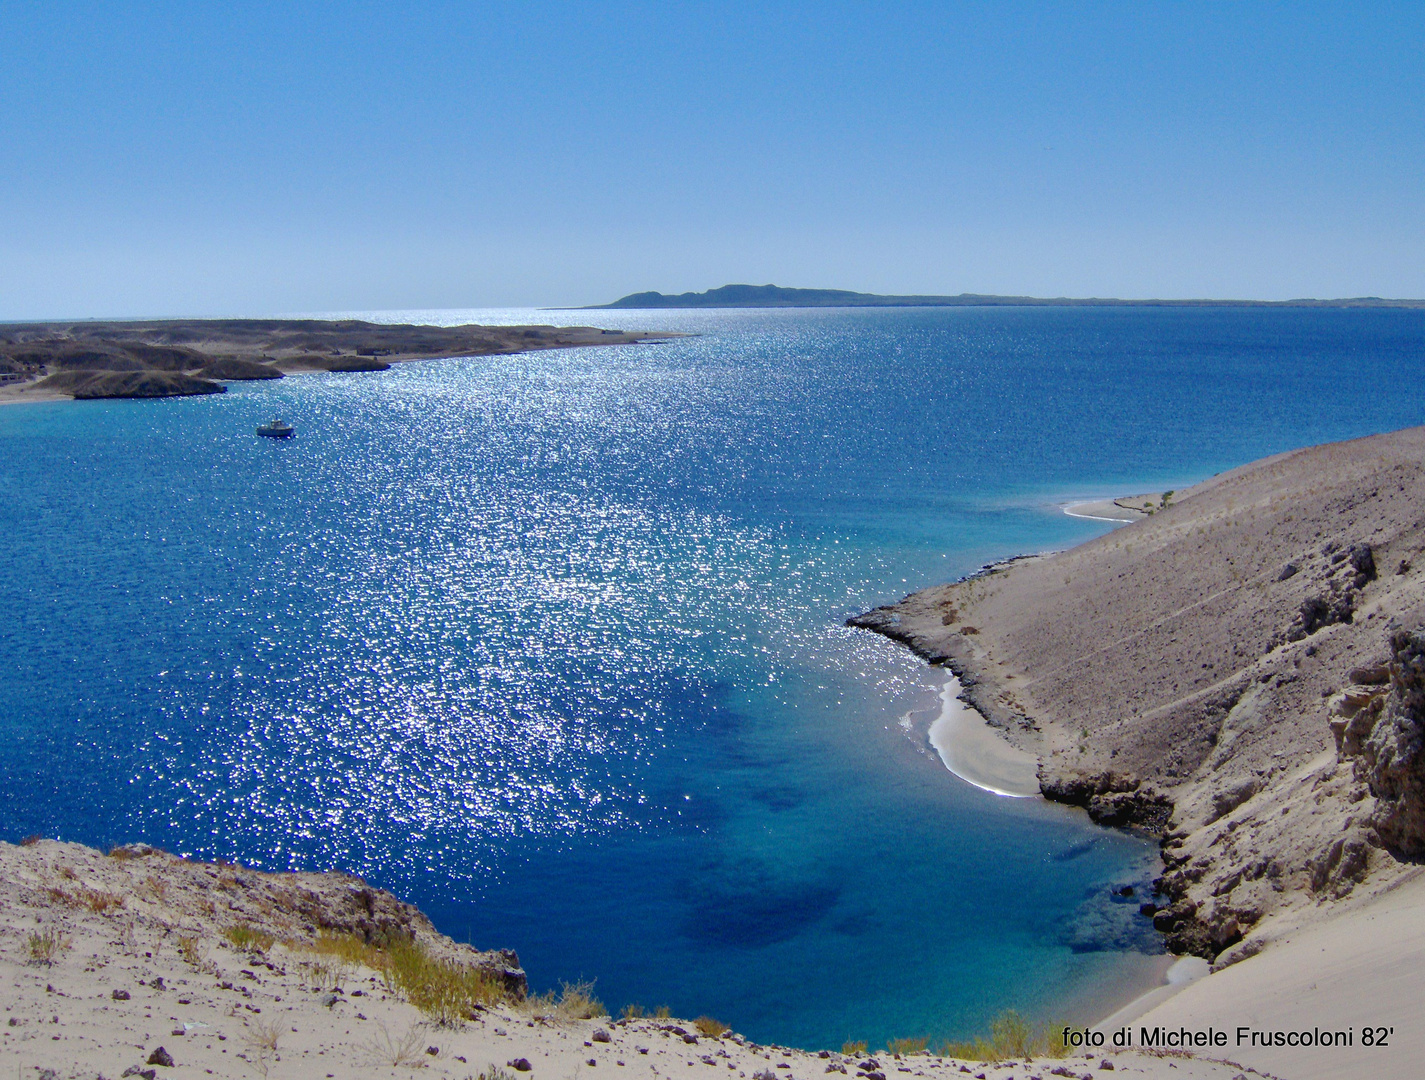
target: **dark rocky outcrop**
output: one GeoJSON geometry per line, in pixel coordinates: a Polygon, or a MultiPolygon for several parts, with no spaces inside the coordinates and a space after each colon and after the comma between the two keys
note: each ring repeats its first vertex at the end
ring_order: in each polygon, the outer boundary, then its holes
{"type": "Polygon", "coordinates": [[[329,372],[373,372],[389,370],[391,363],[368,356],[358,356],[337,356],[325,361],[323,365],[329,372]]]}
{"type": "MultiPolygon", "coordinates": [[[[1302,601],[1291,624],[1273,640],[1273,648],[1287,642],[1300,641],[1331,625],[1353,623],[1361,589],[1378,577],[1371,545],[1363,543],[1344,547],[1334,542],[1326,544],[1320,553],[1321,569],[1315,576],[1324,588],[1321,592],[1307,597],[1302,601]]],[[[1290,578],[1285,570],[1276,580],[1281,581],[1290,578]]]]}
{"type": "Polygon", "coordinates": [[[1166,795],[1142,785],[1138,780],[1110,772],[1096,774],[1074,773],[1047,774],[1041,769],[1040,784],[1042,793],[1049,800],[1085,808],[1093,822],[1108,827],[1129,828],[1155,836],[1161,836],[1167,828],[1173,812],[1173,803],[1166,795]]]}
{"type": "MultiPolygon", "coordinates": [[[[1389,637],[1390,659],[1386,665],[1351,672],[1372,682],[1347,688],[1332,701],[1332,728],[1341,757],[1353,760],[1357,778],[1366,783],[1378,802],[1370,821],[1385,847],[1410,858],[1425,855],[1425,719],[1425,626],[1412,631],[1396,630],[1389,637]],[[1383,667],[1389,680],[1388,690],[1377,681],[1383,667]]],[[[1365,857],[1343,850],[1334,853],[1334,862],[1365,857]]]]}

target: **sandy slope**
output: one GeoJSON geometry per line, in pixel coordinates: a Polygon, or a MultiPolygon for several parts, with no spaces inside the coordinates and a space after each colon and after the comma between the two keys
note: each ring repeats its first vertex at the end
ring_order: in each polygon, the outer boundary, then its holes
{"type": "Polygon", "coordinates": [[[570,1019],[547,1007],[507,1005],[479,1012],[457,1027],[436,1027],[365,967],[331,970],[300,946],[324,925],[370,934],[403,929],[437,952],[501,974],[515,986],[524,980],[511,953],[477,953],[436,935],[418,911],[344,874],[267,874],[243,868],[186,862],[160,853],[117,859],[76,844],[42,841],[22,848],[0,843],[0,978],[5,1015],[0,1031],[0,1076],[114,1078],[126,1075],[315,1078],[438,1076],[468,1078],[499,1066],[512,1076],[569,1080],[606,1076],[663,1080],[685,1076],[772,1077],[799,1080],[831,1074],[866,1077],[968,1075],[997,1080],[1103,1075],[1110,1060],[1114,1076],[1222,1080],[1243,1075],[1240,1067],[1186,1056],[1159,1057],[1129,1053],[987,1066],[925,1055],[867,1058],[757,1046],[732,1033],[716,1038],[700,1035],[689,1021],[570,1019]],[[290,938],[292,944],[245,952],[232,946],[221,933],[238,922],[290,938]],[[31,956],[31,935],[55,934],[63,943],[47,962],[31,956]]]}
{"type": "Polygon", "coordinates": [[[1225,1055],[1274,1073],[1302,1080],[1320,1080],[1343,1075],[1369,1076],[1375,1080],[1415,1080],[1425,1072],[1425,1031],[1418,1022],[1425,973],[1425,876],[1419,871],[1396,889],[1362,902],[1345,901],[1325,920],[1310,920],[1305,927],[1279,926],[1273,946],[1254,958],[1209,975],[1133,1021],[1134,1028],[1161,1026],[1199,1030],[1215,1027],[1234,1033],[1225,1055]],[[1291,1031],[1316,1028],[1352,1032],[1354,1044],[1345,1048],[1236,1045],[1235,1030],[1240,1025],[1259,1031],[1291,1031]],[[1387,1028],[1386,1046],[1362,1046],[1365,1028],[1387,1028]]]}

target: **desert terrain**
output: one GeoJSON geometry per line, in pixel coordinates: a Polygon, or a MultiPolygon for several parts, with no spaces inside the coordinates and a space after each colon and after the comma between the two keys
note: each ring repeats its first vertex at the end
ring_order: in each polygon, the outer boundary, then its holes
{"type": "Polygon", "coordinates": [[[378,324],[354,320],[258,320],[240,319],[8,324],[0,327],[0,402],[76,398],[183,396],[224,392],[224,382],[280,378],[289,373],[311,371],[356,372],[385,370],[398,361],[507,354],[530,350],[647,342],[675,336],[584,327],[466,325],[453,327],[378,324]]]}

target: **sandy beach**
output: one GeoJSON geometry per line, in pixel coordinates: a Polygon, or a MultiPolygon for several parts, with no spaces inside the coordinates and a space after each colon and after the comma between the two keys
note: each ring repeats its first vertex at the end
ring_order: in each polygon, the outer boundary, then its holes
{"type": "Polygon", "coordinates": [[[970,706],[960,700],[961,686],[958,678],[951,676],[940,693],[941,711],[929,728],[929,741],[948,770],[970,784],[998,795],[1016,797],[1036,797],[1040,794],[1037,773],[1038,763],[1034,756],[1013,746],[987,724],[983,717],[970,706]]]}

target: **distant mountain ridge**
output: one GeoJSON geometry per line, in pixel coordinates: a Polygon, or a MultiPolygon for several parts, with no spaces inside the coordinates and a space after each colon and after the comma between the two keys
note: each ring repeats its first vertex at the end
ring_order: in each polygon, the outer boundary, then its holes
{"type": "Polygon", "coordinates": [[[1331,308],[1425,308],[1425,299],[1389,299],[1374,297],[1335,299],[1297,299],[1281,301],[1204,299],[1043,298],[962,293],[954,296],[916,295],[881,295],[844,290],[790,288],[773,285],[730,284],[703,292],[668,295],[653,291],[634,293],[606,305],[592,305],[586,310],[644,308],[875,307],[986,306],[1120,306],[1143,307],[1308,307],[1331,308]]]}

